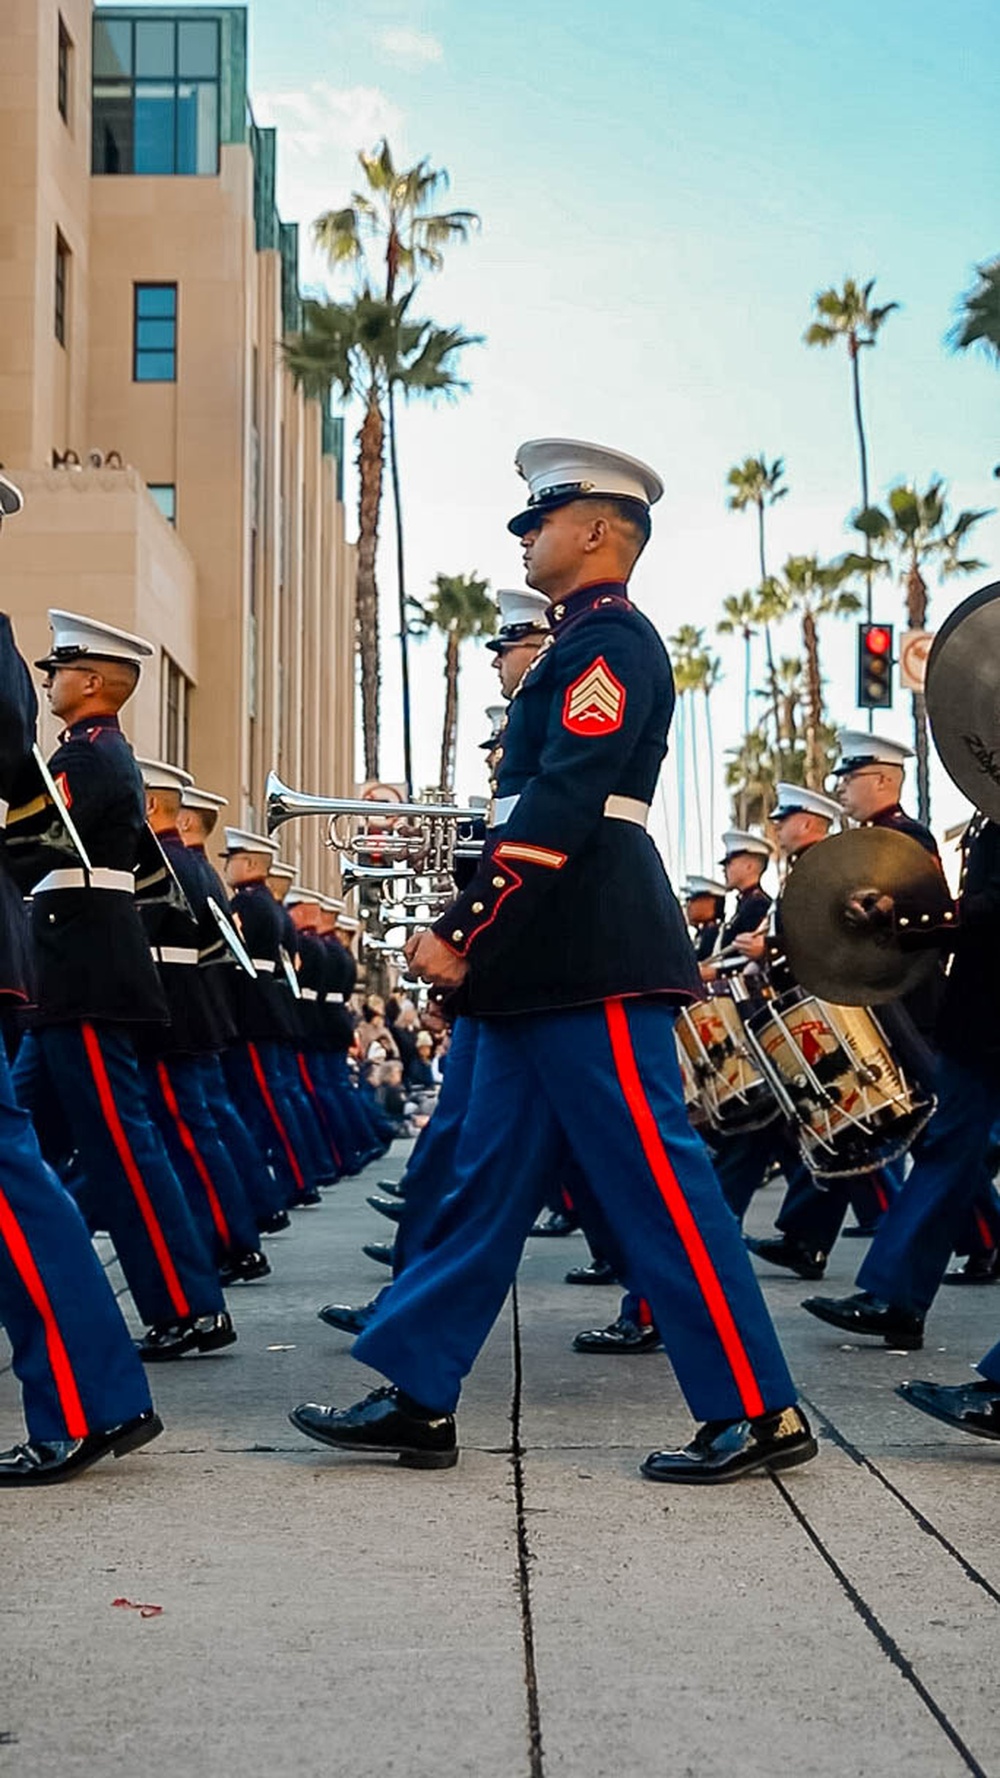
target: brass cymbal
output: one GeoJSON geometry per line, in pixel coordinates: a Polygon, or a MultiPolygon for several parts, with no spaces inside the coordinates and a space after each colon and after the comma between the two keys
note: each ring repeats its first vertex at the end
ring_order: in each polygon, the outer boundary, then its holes
{"type": "Polygon", "coordinates": [[[1000,581],[979,589],[952,611],[938,632],[928,659],[925,694],[934,743],[947,772],[964,795],[994,821],[1000,821],[1000,581]]]}
{"type": "Polygon", "coordinates": [[[782,923],[789,964],[798,983],[809,992],[831,1002],[850,1006],[882,1004],[912,990],[932,972],[940,956],[937,948],[906,949],[905,934],[940,925],[952,902],[943,874],[932,856],[913,838],[890,829],[866,827],[839,834],[809,847],[792,868],[781,897],[782,923]],[[845,913],[847,902],[856,893],[873,889],[894,899],[897,915],[908,921],[903,941],[896,930],[852,926],[845,913]]]}

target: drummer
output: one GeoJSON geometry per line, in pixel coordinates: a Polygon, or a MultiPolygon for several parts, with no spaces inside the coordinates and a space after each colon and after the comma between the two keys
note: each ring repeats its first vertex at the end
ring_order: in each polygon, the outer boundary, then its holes
{"type": "Polygon", "coordinates": [[[686,921],[691,930],[696,958],[700,965],[710,957],[719,940],[725,908],[727,884],[701,875],[689,875],[682,889],[681,895],[686,921]]]}
{"type": "MultiPolygon", "coordinates": [[[[740,1219],[775,1161],[780,1167],[788,1188],[777,1218],[778,1236],[761,1239],[747,1238],[747,1244],[755,1254],[807,1280],[824,1276],[827,1257],[846,1211],[847,1194],[818,1191],[802,1159],[791,1128],[780,1118],[763,1128],[720,1138],[713,1160],[728,1203],[740,1219]]],[[[822,793],[787,783],[778,783],[772,817],[780,855],[789,871],[806,850],[823,841],[841,816],[840,804],[822,793]]],[[[780,894],[773,907],[772,933],[748,932],[734,939],[734,949],[748,959],[773,991],[783,993],[797,986],[785,955],[780,894]]],[[[850,1183],[850,1196],[860,1217],[870,1215],[871,1186],[864,1180],[850,1183]]]]}
{"type": "MultiPolygon", "coordinates": [[[[723,855],[720,861],[723,868],[726,891],[735,893],[735,907],[721,926],[714,955],[722,954],[739,936],[765,930],[773,899],[762,885],[762,877],[773,856],[773,848],[767,839],[748,830],[733,828],[722,835],[723,855]]],[[[710,982],[718,979],[718,972],[711,957],[703,962],[699,956],[700,973],[703,981],[710,982]]]]}

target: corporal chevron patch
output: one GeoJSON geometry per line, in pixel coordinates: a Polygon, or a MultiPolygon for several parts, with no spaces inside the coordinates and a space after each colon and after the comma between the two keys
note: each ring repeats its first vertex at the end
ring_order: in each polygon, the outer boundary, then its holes
{"type": "Polygon", "coordinates": [[[612,733],[621,728],[626,701],[626,691],[608,666],[604,656],[599,656],[566,690],[562,715],[563,726],[571,733],[582,736],[592,736],[612,733]]]}

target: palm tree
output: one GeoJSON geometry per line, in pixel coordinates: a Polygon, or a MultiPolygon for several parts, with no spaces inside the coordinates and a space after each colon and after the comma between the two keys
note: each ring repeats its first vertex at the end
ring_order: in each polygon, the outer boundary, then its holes
{"type": "MultiPolygon", "coordinates": [[[[934,563],[940,580],[977,572],[985,566],[981,560],[960,554],[973,527],[988,515],[987,510],[962,510],[954,520],[948,516],[945,483],[938,477],[922,492],[912,485],[898,484],[890,488],[885,508],[870,507],[852,516],[852,524],[866,539],[866,556],[846,556],[844,565],[853,570],[871,563],[875,571],[895,574],[904,587],[908,628],[916,630],[927,629],[928,589],[921,568],[934,563]]],[[[914,740],[917,764],[919,818],[927,824],[930,818],[929,750],[925,700],[923,692],[912,692],[914,740]]]]}
{"type": "MultiPolygon", "coordinates": [[[[752,507],[756,510],[759,578],[758,587],[763,591],[768,580],[765,540],[765,509],[786,496],[789,490],[784,482],[784,459],[777,459],[770,465],[762,452],[756,457],[748,457],[728,471],[727,484],[732,490],[728,500],[729,510],[745,511],[752,507]]],[[[773,684],[774,666],[770,625],[772,620],[765,605],[758,604],[756,618],[763,626],[769,686],[773,684]]],[[[777,734],[777,704],[772,699],[772,711],[777,734]]]]}
{"type": "Polygon", "coordinates": [[[775,767],[774,754],[762,729],[747,730],[739,747],[729,751],[725,774],[726,787],[732,791],[731,814],[735,825],[745,829],[752,826],[764,827],[775,802],[775,788],[778,777],[775,767]]]}
{"type": "Polygon", "coordinates": [[[841,561],[821,565],[816,556],[789,556],[779,575],[772,577],[773,592],[785,615],[798,617],[801,628],[803,652],[806,666],[806,708],[804,777],[806,787],[821,790],[830,765],[824,742],[823,702],[818,629],[819,620],[826,616],[847,616],[860,610],[860,601],[855,594],[841,589],[850,569],[841,561]]]}
{"type": "Polygon", "coordinates": [[[1000,365],[1000,259],[977,267],[978,283],[963,295],[958,316],[947,336],[948,342],[955,350],[965,350],[978,345],[996,364],[1000,365]]]}
{"type": "MultiPolygon", "coordinates": [[[[399,287],[411,295],[423,271],[437,272],[443,267],[445,246],[465,241],[480,226],[480,217],[471,210],[432,211],[431,206],[450,181],[446,170],[432,168],[427,157],[408,169],[397,169],[388,142],[384,137],[373,151],[358,153],[366,188],[354,192],[347,207],[324,212],[313,226],[314,239],[333,267],[352,266],[365,289],[379,289],[387,302],[394,302],[399,287]]],[[[394,381],[386,390],[390,473],[394,507],[400,656],[403,712],[404,770],[408,794],[412,794],[412,770],[407,603],[394,381]]]]}
{"type": "Polygon", "coordinates": [[[688,757],[687,741],[690,737],[690,764],[694,781],[699,868],[704,868],[704,828],[701,775],[699,767],[698,723],[695,695],[702,687],[709,658],[703,650],[704,631],[685,623],[668,641],[677,698],[678,732],[678,775],[679,837],[682,860],[686,864],[686,824],[688,757]]]}
{"type": "Polygon", "coordinates": [[[435,589],[425,606],[410,600],[411,607],[416,606],[419,616],[413,632],[426,634],[432,628],[445,635],[445,673],[446,691],[439,775],[439,789],[446,798],[453,792],[458,715],[458,685],[461,642],[495,635],[499,617],[497,606],[488,594],[489,582],[470,575],[451,576],[440,574],[435,578],[435,589]]]}
{"type": "Polygon", "coordinates": [[[697,656],[699,687],[703,695],[709,766],[709,825],[713,847],[716,839],[715,804],[715,785],[716,775],[715,750],[711,706],[711,695],[719,683],[722,676],[721,660],[706,651],[697,656]]]}
{"type": "MultiPolygon", "coordinates": [[[[862,410],[860,379],[860,351],[874,346],[879,331],[890,313],[900,306],[895,302],[875,307],[871,301],[875,278],[860,287],[854,279],[847,278],[841,292],[832,287],[815,296],[814,305],[818,318],[807,329],[803,337],[808,346],[830,347],[839,339],[845,339],[851,371],[854,414],[858,443],[862,509],[869,506],[868,453],[862,410]]],[[[866,570],[866,614],[868,623],[872,620],[871,585],[873,570],[866,570]]]]}
{"type": "Polygon", "coordinates": [[[391,303],[364,291],[345,304],[310,299],[304,303],[302,331],[288,336],[282,344],[284,359],[297,385],[325,402],[335,387],[346,402],[356,398],[365,410],[357,438],[359,483],[356,630],[361,666],[362,722],[366,777],[379,777],[379,705],[380,683],[379,614],[376,562],[384,466],[385,429],[383,407],[387,392],[394,387],[416,395],[446,395],[466,388],[453,369],[454,356],[473,340],[456,328],[440,328],[429,322],[408,319],[409,294],[391,303]]]}
{"type": "Polygon", "coordinates": [[[744,732],[750,731],[751,650],[752,639],[756,635],[757,603],[754,593],[749,589],[741,593],[727,595],[722,604],[723,617],[716,623],[716,635],[741,635],[744,645],[744,692],[743,699],[744,713],[743,722],[744,732]]]}

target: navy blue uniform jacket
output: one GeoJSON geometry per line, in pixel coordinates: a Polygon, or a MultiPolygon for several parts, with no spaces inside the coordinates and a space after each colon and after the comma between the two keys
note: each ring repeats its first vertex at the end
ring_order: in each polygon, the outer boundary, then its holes
{"type": "MultiPolygon", "coordinates": [[[[126,1023],[167,1020],[167,1009],[134,896],[129,891],[76,887],[36,894],[32,900],[31,924],[39,1010],[30,1016],[36,1024],[98,1020],[126,1023]]],[[[133,873],[146,825],[144,785],[135,758],[115,716],[92,716],[68,727],[48,763],[94,867],[133,873]]],[[[75,867],[65,848],[55,849],[41,837],[34,846],[29,835],[35,817],[12,808],[7,831],[14,829],[18,879],[35,884],[51,869],[75,867]]],[[[44,808],[37,817],[47,826],[49,817],[44,808]]]]}
{"type": "Polygon", "coordinates": [[[971,823],[963,842],[964,866],[958,903],[960,924],[955,937],[955,951],[947,982],[937,1035],[942,1052],[1000,1078],[1000,877],[1000,826],[977,815],[971,823]]]}
{"type": "Polygon", "coordinates": [[[534,659],[514,696],[496,753],[496,798],[519,798],[505,825],[492,831],[475,875],[433,930],[470,965],[462,1004],[475,1015],[512,1014],[592,1003],[619,996],[665,995],[678,1002],[699,998],[702,992],[690,938],[655,845],[641,825],[604,814],[609,795],[652,803],[675,702],[673,678],[665,647],[653,626],[629,601],[621,583],[583,586],[550,611],[551,638],[534,659]]]}
{"type": "MultiPolygon", "coordinates": [[[[0,798],[9,803],[12,798],[20,771],[34,744],[37,713],[37,700],[28,669],[15,644],[9,617],[0,613],[0,798]]],[[[30,969],[27,915],[20,892],[5,867],[0,869],[0,1004],[24,1004],[29,996],[30,969]]]]}

